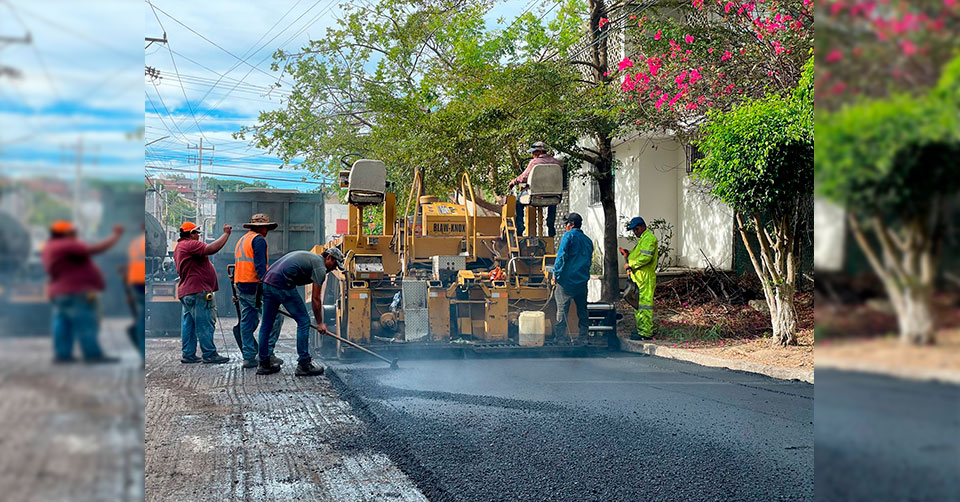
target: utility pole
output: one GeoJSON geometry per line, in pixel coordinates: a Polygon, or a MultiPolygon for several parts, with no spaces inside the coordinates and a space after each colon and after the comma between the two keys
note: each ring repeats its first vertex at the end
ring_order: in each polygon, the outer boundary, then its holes
{"type": "MultiPolygon", "coordinates": [[[[214,146],[206,147],[203,146],[203,139],[202,136],[198,145],[188,145],[188,149],[192,149],[197,150],[197,185],[195,193],[196,213],[196,219],[198,224],[202,225],[202,216],[200,195],[203,187],[202,182],[202,165],[204,161],[203,156],[203,151],[206,150],[212,151],[216,148],[214,146]]],[[[212,158],[207,160],[212,167],[212,158]]],[[[191,160],[188,156],[188,161],[191,160]]]]}

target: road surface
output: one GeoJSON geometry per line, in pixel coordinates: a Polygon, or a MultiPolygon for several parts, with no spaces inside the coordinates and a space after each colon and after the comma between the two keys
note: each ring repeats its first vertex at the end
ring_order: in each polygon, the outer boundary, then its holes
{"type": "Polygon", "coordinates": [[[390,370],[380,363],[337,365],[329,373],[340,393],[367,422],[367,433],[354,437],[351,448],[386,452],[432,501],[510,500],[603,501],[725,500],[813,500],[814,386],[647,356],[615,355],[607,357],[568,359],[488,359],[401,361],[399,370],[390,370]]]}
{"type": "Polygon", "coordinates": [[[816,500],[929,501],[960,500],[960,386],[936,383],[907,381],[888,377],[828,370],[817,370],[815,446],[816,500]]]}
{"type": "MultiPolygon", "coordinates": [[[[81,364],[53,366],[50,336],[0,337],[0,500],[8,502],[110,501],[127,502],[142,501],[144,496],[143,476],[144,460],[143,440],[144,382],[140,358],[123,331],[131,321],[124,319],[106,319],[103,324],[101,342],[106,353],[122,357],[120,364],[90,366],[81,364]]],[[[8,326],[10,332],[16,332],[16,326],[8,326]]]]}

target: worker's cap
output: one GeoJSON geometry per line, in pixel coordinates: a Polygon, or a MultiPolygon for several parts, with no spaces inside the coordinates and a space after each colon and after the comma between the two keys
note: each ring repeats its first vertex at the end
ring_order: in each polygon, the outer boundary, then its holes
{"type": "Polygon", "coordinates": [[[564,223],[572,223],[576,226],[582,225],[583,220],[581,215],[575,212],[570,212],[567,216],[564,221],[564,223]]]}
{"type": "Polygon", "coordinates": [[[329,256],[335,259],[337,263],[337,267],[341,270],[343,270],[344,256],[342,252],[339,248],[328,248],[323,251],[322,256],[329,256]]]}
{"type": "Polygon", "coordinates": [[[185,222],[179,227],[180,232],[190,232],[197,231],[199,234],[199,230],[196,224],[188,221],[189,222],[185,222]]]}
{"type": "Polygon", "coordinates": [[[541,141],[537,141],[539,142],[534,142],[528,150],[528,153],[532,153],[538,151],[545,152],[547,151],[547,147],[545,143],[541,141]]]}
{"type": "Polygon", "coordinates": [[[74,225],[70,222],[65,220],[59,220],[52,223],[50,227],[51,232],[58,234],[66,234],[74,231],[75,229],[74,225]]]}
{"type": "Polygon", "coordinates": [[[242,224],[243,227],[248,229],[255,228],[261,228],[265,227],[271,230],[278,227],[278,222],[271,222],[269,216],[263,213],[259,213],[252,216],[250,222],[242,224]]]}
{"type": "Polygon", "coordinates": [[[641,226],[645,226],[645,220],[641,217],[638,216],[633,218],[628,222],[627,226],[627,230],[631,230],[637,227],[641,226]]]}

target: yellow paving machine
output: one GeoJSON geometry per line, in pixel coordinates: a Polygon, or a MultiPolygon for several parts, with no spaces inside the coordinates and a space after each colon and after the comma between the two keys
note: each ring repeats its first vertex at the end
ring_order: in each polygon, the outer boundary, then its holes
{"type": "MultiPolygon", "coordinates": [[[[339,247],[346,256],[343,272],[336,271],[326,280],[327,324],[334,323],[340,336],[362,345],[389,348],[486,352],[519,351],[562,352],[581,351],[593,346],[606,346],[614,328],[612,304],[591,304],[591,318],[597,315],[588,340],[578,339],[576,311],[571,307],[567,330],[573,344],[552,344],[552,322],[556,317],[551,273],[555,256],[554,238],[545,235],[543,222],[547,207],[559,204],[562,196],[563,172],[558,164],[535,165],[528,182],[516,195],[508,196],[498,213],[484,208],[466,173],[461,177],[460,190],[452,203],[424,193],[423,175],[418,170],[404,205],[398,207],[396,194],[387,191],[385,164],[375,160],[359,160],[340,175],[341,186],[347,189],[348,233],[312,250],[317,254],[330,247],[339,247]],[[383,231],[379,235],[364,233],[364,209],[382,205],[383,231]],[[517,235],[515,224],[515,198],[526,204],[525,221],[526,235],[517,235]]],[[[321,342],[323,355],[343,357],[348,348],[324,338],[321,342]]]]}

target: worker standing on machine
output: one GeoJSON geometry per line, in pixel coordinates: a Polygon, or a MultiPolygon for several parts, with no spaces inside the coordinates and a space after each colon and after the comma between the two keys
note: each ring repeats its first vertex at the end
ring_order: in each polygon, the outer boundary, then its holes
{"type": "Polygon", "coordinates": [[[658,262],[658,242],[656,236],[646,226],[644,219],[638,216],[630,220],[627,226],[627,230],[632,230],[638,240],[634,248],[628,254],[623,248],[619,249],[626,257],[625,268],[630,279],[634,281],[638,289],[638,305],[635,313],[636,329],[630,336],[630,340],[647,340],[652,338],[653,324],[653,301],[656,284],[656,270],[658,262]]]}
{"type": "Polygon", "coordinates": [[[98,341],[99,327],[99,292],[105,290],[104,276],[91,257],[107,250],[116,244],[123,232],[122,225],[114,225],[112,235],[99,243],[89,245],[78,240],[75,226],[67,221],[57,221],[50,226],[50,239],[42,251],[42,261],[49,278],[48,293],[52,306],[52,323],[54,363],[60,364],[74,362],[73,352],[74,338],[78,341],[86,363],[116,363],[120,358],[105,356],[98,341]]]}
{"type": "Polygon", "coordinates": [[[557,306],[557,320],[554,330],[554,338],[557,343],[566,343],[570,341],[567,335],[567,320],[571,299],[575,304],[577,309],[579,336],[582,341],[589,333],[589,313],[587,307],[587,283],[589,279],[594,246],[592,240],[582,232],[582,218],[578,213],[572,212],[565,218],[565,232],[561,238],[554,264],[554,276],[556,284],[554,295],[557,306]]]}
{"type": "Polygon", "coordinates": [[[209,245],[200,242],[200,231],[194,222],[184,222],[180,228],[180,237],[174,251],[174,259],[180,279],[177,291],[182,307],[181,339],[182,343],[182,363],[192,363],[221,364],[229,361],[229,357],[221,356],[217,352],[213,337],[215,330],[214,294],[218,289],[218,282],[215,269],[207,257],[220,251],[228,240],[232,229],[231,225],[224,225],[222,235],[209,245]],[[196,355],[198,340],[202,354],[202,358],[196,355]]]}
{"type": "Polygon", "coordinates": [[[143,361],[145,357],[145,231],[141,223],[141,236],[132,240],[128,248],[128,259],[126,281],[130,293],[133,297],[133,302],[135,306],[133,334],[135,339],[134,341],[143,361]]]}
{"type": "Polygon", "coordinates": [[[269,356],[269,341],[270,332],[281,304],[297,322],[297,342],[298,364],[295,376],[314,376],[323,374],[325,368],[313,365],[309,350],[310,318],[297,288],[312,283],[311,305],[320,331],[327,331],[323,319],[322,287],[327,273],[335,268],[343,269],[344,256],[338,248],[328,248],[320,255],[305,251],[293,251],[280,258],[269,270],[263,280],[263,315],[259,333],[259,353],[260,361],[257,374],[271,374],[280,371],[280,366],[273,363],[269,356]]]}
{"type": "MultiPolygon", "coordinates": [[[[266,239],[268,232],[278,227],[278,223],[271,221],[267,214],[255,214],[243,227],[249,230],[237,243],[235,249],[235,268],[234,277],[240,309],[240,328],[242,344],[243,368],[257,368],[259,347],[256,338],[256,330],[260,321],[262,305],[262,280],[267,273],[268,253],[268,245],[266,239]]],[[[268,356],[275,365],[281,365],[284,361],[274,356],[274,350],[282,325],[283,317],[277,316],[271,332],[268,345],[268,356]]]]}
{"type": "MultiPolygon", "coordinates": [[[[519,184],[526,184],[532,171],[534,166],[541,164],[561,164],[558,160],[547,153],[547,148],[545,143],[539,141],[532,144],[528,151],[533,157],[524,171],[517,177],[509,182],[508,187],[512,187],[519,184]]],[[[524,208],[527,206],[517,201],[516,206],[516,220],[515,224],[518,236],[524,235],[525,222],[524,221],[524,208]]],[[[554,237],[556,233],[555,225],[556,213],[556,207],[552,205],[548,207],[546,221],[548,236],[554,237]]]]}

